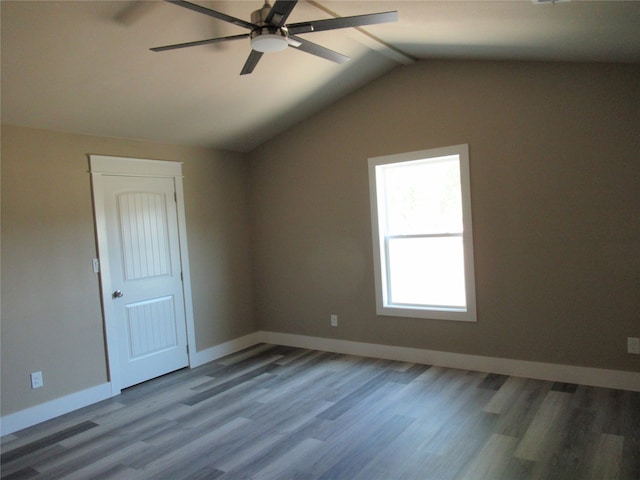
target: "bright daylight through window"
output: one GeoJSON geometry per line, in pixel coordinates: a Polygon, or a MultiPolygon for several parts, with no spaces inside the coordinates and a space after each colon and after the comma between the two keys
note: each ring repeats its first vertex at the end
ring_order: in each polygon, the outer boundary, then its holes
{"type": "Polygon", "coordinates": [[[377,310],[379,315],[470,321],[476,321],[470,193],[468,144],[373,158],[369,159],[369,177],[370,181],[377,310]]]}

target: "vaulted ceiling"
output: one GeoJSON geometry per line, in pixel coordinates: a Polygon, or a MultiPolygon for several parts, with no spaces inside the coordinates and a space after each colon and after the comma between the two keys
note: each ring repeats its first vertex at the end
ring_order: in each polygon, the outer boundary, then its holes
{"type": "MultiPolygon", "coordinates": [[[[472,59],[640,63],[640,1],[576,1],[538,4],[528,0],[498,1],[347,1],[319,0],[298,2],[287,23],[396,10],[400,21],[351,29],[306,33],[304,38],[351,57],[351,61],[341,65],[289,48],[281,52],[265,54],[251,75],[238,75],[251,49],[248,39],[155,53],[148,48],[247,32],[241,27],[162,1],[1,1],[2,81],[2,123],[61,131],[248,151],[368,82],[401,65],[433,59],[472,59]]],[[[193,2],[248,21],[252,11],[262,7],[262,0],[193,2]]]]}

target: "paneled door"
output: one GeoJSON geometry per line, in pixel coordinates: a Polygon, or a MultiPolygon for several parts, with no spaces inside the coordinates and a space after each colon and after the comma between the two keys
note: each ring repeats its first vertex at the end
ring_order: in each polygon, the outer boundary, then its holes
{"type": "Polygon", "coordinates": [[[121,389],[184,367],[188,365],[187,341],[182,283],[182,276],[174,178],[161,178],[106,176],[103,180],[103,188],[109,261],[111,300],[111,312],[114,316],[118,339],[118,355],[120,367],[121,389]]]}
{"type": "Polygon", "coordinates": [[[100,275],[109,372],[112,394],[118,394],[122,388],[134,385],[189,365],[188,341],[195,342],[193,335],[193,314],[190,291],[189,268],[182,186],[181,163],[173,162],[90,155],[90,160],[98,249],[100,260],[100,275]]]}

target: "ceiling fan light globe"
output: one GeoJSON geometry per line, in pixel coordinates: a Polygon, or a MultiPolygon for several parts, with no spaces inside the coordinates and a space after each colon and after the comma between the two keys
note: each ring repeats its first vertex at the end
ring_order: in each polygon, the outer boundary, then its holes
{"type": "Polygon", "coordinates": [[[284,36],[277,34],[262,34],[251,39],[251,45],[252,49],[260,52],[267,53],[281,51],[285,49],[288,45],[288,41],[284,36]]]}

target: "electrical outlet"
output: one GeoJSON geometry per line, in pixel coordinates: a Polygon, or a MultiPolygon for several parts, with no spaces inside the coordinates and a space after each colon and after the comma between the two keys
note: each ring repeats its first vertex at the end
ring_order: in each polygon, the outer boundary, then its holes
{"type": "Polygon", "coordinates": [[[338,325],[338,316],[336,315],[331,315],[330,319],[330,323],[332,327],[337,327],[338,325]]]}
{"type": "Polygon", "coordinates": [[[628,337],[627,340],[627,352],[631,354],[640,354],[640,338],[632,337],[628,337]]]}
{"type": "Polygon", "coordinates": [[[39,372],[34,372],[30,374],[31,383],[31,387],[32,389],[36,389],[42,387],[43,387],[43,376],[41,371],[37,371],[39,372]]]}

